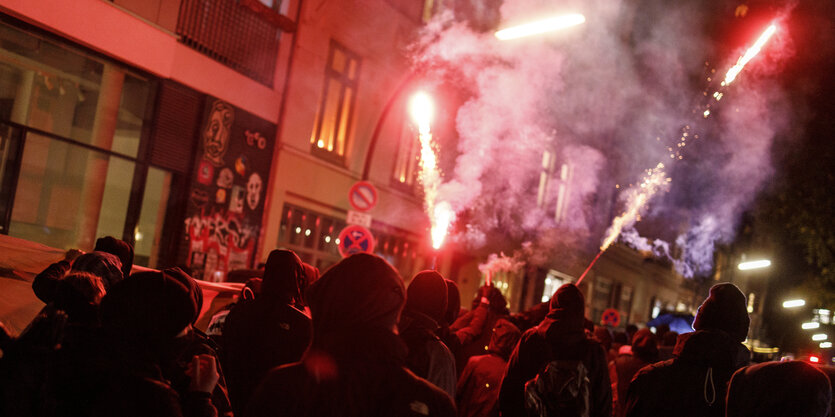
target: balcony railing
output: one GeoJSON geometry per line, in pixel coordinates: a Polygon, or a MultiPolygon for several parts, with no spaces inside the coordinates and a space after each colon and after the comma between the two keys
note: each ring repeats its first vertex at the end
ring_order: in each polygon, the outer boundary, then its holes
{"type": "Polygon", "coordinates": [[[281,29],[288,30],[288,19],[260,5],[257,1],[245,0],[182,0],[176,31],[182,43],[267,86],[272,86],[277,58],[281,29]]]}

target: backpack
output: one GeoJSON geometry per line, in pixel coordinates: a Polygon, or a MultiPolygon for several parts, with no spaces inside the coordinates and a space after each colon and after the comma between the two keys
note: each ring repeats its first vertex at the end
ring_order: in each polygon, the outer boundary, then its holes
{"type": "Polygon", "coordinates": [[[526,382],[524,390],[525,398],[525,407],[527,415],[540,417],[555,416],[589,417],[590,412],[590,386],[589,371],[582,360],[551,360],[534,378],[526,382]]]}

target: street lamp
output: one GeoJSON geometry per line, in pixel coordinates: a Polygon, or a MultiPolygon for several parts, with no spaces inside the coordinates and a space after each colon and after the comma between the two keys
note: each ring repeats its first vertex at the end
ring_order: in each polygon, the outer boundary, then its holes
{"type": "Polygon", "coordinates": [[[805,306],[805,300],[801,299],[795,299],[791,300],[788,300],[783,302],[782,306],[784,307],[782,308],[795,308],[805,306]]]}
{"type": "Polygon", "coordinates": [[[550,32],[578,25],[585,22],[585,18],[582,14],[576,13],[556,16],[536,21],[507,28],[499,30],[495,33],[496,38],[500,40],[508,40],[550,32]]]}
{"type": "Polygon", "coordinates": [[[819,345],[819,347],[824,349],[833,347],[832,346],[832,342],[821,342],[819,345]]]}
{"type": "Polygon", "coordinates": [[[807,323],[802,323],[802,329],[806,330],[811,329],[817,329],[820,327],[820,323],[816,322],[805,322],[807,323]]]}
{"type": "Polygon", "coordinates": [[[765,268],[771,265],[771,260],[764,259],[766,260],[759,260],[742,262],[738,264],[738,269],[742,271],[749,270],[765,268]]]}
{"type": "Polygon", "coordinates": [[[824,333],[813,334],[812,339],[814,341],[823,341],[828,339],[828,335],[824,333]]]}

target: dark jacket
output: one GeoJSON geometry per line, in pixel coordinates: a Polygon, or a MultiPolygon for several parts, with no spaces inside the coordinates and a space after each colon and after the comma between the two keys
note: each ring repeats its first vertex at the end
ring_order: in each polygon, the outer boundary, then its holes
{"type": "Polygon", "coordinates": [[[208,394],[188,392],[181,398],[164,378],[155,358],[146,350],[130,345],[99,331],[92,331],[84,338],[77,338],[78,344],[67,345],[59,351],[54,371],[51,375],[49,386],[50,396],[55,399],[54,409],[44,414],[58,416],[152,416],[177,417],[181,416],[214,417],[216,413],[208,394]]]}
{"type": "Polygon", "coordinates": [[[498,416],[498,399],[499,389],[506,367],[507,359],[517,344],[520,336],[519,329],[506,320],[499,320],[492,332],[492,336],[488,351],[489,353],[485,355],[474,356],[470,358],[460,378],[457,387],[456,401],[460,417],[493,416],[498,416]]]}
{"type": "Polygon", "coordinates": [[[71,268],[71,264],[64,259],[50,265],[40,273],[35,276],[32,285],[33,290],[38,299],[46,303],[50,303],[53,299],[58,283],[71,268]]]}
{"type": "Polygon", "coordinates": [[[618,417],[624,415],[624,407],[626,400],[627,392],[630,382],[637,372],[644,367],[652,363],[634,355],[631,353],[619,353],[617,357],[609,364],[610,379],[612,383],[613,403],[613,416],[618,417]]]}
{"type": "MultiPolygon", "coordinates": [[[[211,355],[219,363],[218,348],[212,340],[204,333],[197,329],[192,328],[185,334],[176,339],[171,349],[170,357],[163,362],[162,369],[163,374],[170,383],[171,387],[184,399],[188,397],[189,386],[192,378],[186,373],[193,357],[199,355],[211,355]]],[[[218,381],[211,395],[211,401],[217,411],[217,415],[221,417],[231,417],[233,413],[228,394],[227,386],[222,368],[219,364],[217,369],[219,376],[218,381]]]]}
{"type": "Polygon", "coordinates": [[[511,355],[501,387],[499,399],[499,407],[503,416],[525,416],[524,386],[526,382],[532,379],[552,360],[581,360],[589,373],[590,387],[590,416],[611,417],[612,407],[612,395],[605,350],[597,341],[587,338],[582,328],[565,329],[550,315],[538,326],[530,329],[523,334],[516,348],[511,355]]]}
{"type": "Polygon", "coordinates": [[[311,339],[311,328],[310,319],[303,313],[290,305],[275,303],[271,298],[262,297],[254,300],[237,303],[227,317],[223,333],[223,368],[233,409],[236,415],[241,415],[252,393],[269,370],[280,365],[296,362],[300,360],[311,339]]]}
{"type": "Polygon", "coordinates": [[[434,320],[419,312],[407,309],[403,313],[398,327],[400,336],[409,351],[406,360],[407,367],[418,376],[425,379],[446,392],[452,397],[455,393],[455,387],[457,379],[455,368],[455,360],[451,352],[436,335],[438,326],[434,320]]]}
{"type": "Polygon", "coordinates": [[[455,416],[455,410],[451,398],[441,390],[405,369],[406,347],[393,329],[406,301],[405,288],[399,274],[384,260],[374,255],[361,253],[349,256],[332,267],[310,287],[306,294],[312,314],[313,340],[302,362],[273,369],[254,394],[247,409],[247,416],[326,416],[455,416]]]}
{"type": "Polygon", "coordinates": [[[507,303],[499,290],[494,287],[482,287],[482,291],[486,292],[489,304],[480,303],[475,299],[473,310],[458,318],[450,327],[451,332],[455,334],[462,346],[455,353],[457,368],[459,375],[470,357],[485,354],[491,338],[491,330],[499,319],[508,317],[507,303]]]}
{"type": "Polygon", "coordinates": [[[277,368],[269,373],[253,396],[247,409],[246,417],[299,416],[381,417],[392,416],[455,416],[455,408],[449,396],[440,389],[414,374],[404,367],[406,351],[398,337],[389,331],[371,331],[352,334],[339,350],[321,350],[313,346],[302,362],[277,368]]]}
{"type": "Polygon", "coordinates": [[[788,361],[784,362],[768,362],[754,365],[740,369],[733,375],[728,388],[726,417],[781,417],[788,416],[825,417],[830,415],[832,396],[829,380],[824,370],[802,361],[788,361]]]}
{"type": "Polygon", "coordinates": [[[674,359],[652,364],[640,370],[629,385],[626,402],[626,416],[633,417],[674,415],[681,416],[715,416],[720,417],[725,415],[725,398],[728,382],[735,371],[748,363],[750,354],[746,347],[733,339],[726,332],[715,330],[701,330],[680,335],[674,351],[674,359]]]}

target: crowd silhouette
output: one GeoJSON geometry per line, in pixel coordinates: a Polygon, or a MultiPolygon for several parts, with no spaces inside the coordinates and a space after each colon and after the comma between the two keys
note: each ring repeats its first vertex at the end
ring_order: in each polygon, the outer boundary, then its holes
{"type": "Polygon", "coordinates": [[[498,288],[483,285],[465,311],[457,285],[436,271],[422,271],[406,283],[396,270],[381,257],[363,253],[349,256],[322,273],[288,250],[272,250],[262,270],[238,272],[246,283],[236,302],[214,314],[205,333],[195,325],[204,310],[202,288],[183,268],[132,272],[132,246],[111,236],[99,239],[91,253],[74,250],[33,278],[32,289],[45,306],[20,335],[11,334],[0,324],[0,415],[5,416],[483,416],[829,416],[832,408],[831,368],[793,361],[752,364],[744,341],[750,328],[745,296],[735,285],[724,283],[713,286],[696,314],[692,332],[679,335],[662,327],[652,330],[629,325],[625,331],[592,325],[586,317],[585,297],[575,284],[564,284],[547,302],[513,315],[498,288]]]}

